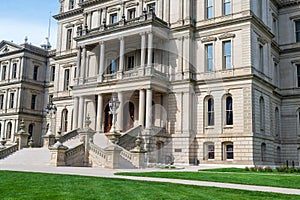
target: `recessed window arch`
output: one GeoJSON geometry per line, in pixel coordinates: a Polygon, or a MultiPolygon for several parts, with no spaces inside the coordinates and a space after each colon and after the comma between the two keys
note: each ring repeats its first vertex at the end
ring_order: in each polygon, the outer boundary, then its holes
{"type": "Polygon", "coordinates": [[[260,115],[260,131],[263,132],[264,132],[265,128],[265,104],[264,99],[265,98],[261,97],[260,96],[259,105],[260,111],[259,109],[260,115]]]}
{"type": "Polygon", "coordinates": [[[222,143],[223,153],[223,160],[233,160],[234,158],[234,146],[233,142],[224,142],[222,143]]]}
{"type": "Polygon", "coordinates": [[[7,139],[11,139],[12,133],[12,124],[13,123],[9,122],[7,124],[6,138],[7,139]]]}
{"type": "Polygon", "coordinates": [[[227,95],[225,98],[225,125],[233,125],[233,99],[231,95],[227,95]]]}
{"type": "Polygon", "coordinates": [[[213,96],[209,96],[205,98],[205,120],[206,126],[214,126],[214,100],[213,96]]]}
{"type": "Polygon", "coordinates": [[[61,120],[62,118],[61,123],[61,128],[63,132],[67,132],[68,124],[68,111],[69,110],[65,109],[62,111],[62,115],[61,120]]]}
{"type": "Polygon", "coordinates": [[[215,159],[215,146],[213,142],[208,142],[204,143],[204,155],[203,160],[211,160],[215,159]]]}

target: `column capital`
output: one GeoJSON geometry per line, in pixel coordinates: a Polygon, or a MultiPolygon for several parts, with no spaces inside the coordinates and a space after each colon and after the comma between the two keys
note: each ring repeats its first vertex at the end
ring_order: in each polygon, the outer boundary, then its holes
{"type": "Polygon", "coordinates": [[[146,32],[142,32],[138,34],[140,34],[140,36],[146,36],[147,33],[146,32]]]}
{"type": "Polygon", "coordinates": [[[105,41],[101,40],[100,42],[99,40],[99,45],[105,45],[105,41]]]}
{"type": "Polygon", "coordinates": [[[120,41],[124,41],[124,36],[120,36],[119,39],[120,41]]]}

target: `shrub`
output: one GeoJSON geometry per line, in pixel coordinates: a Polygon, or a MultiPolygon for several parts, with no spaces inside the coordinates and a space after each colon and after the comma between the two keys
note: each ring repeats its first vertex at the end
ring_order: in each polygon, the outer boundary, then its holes
{"type": "Polygon", "coordinates": [[[263,167],[259,166],[257,168],[258,173],[259,172],[263,172],[264,171],[263,167]]]}
{"type": "Polygon", "coordinates": [[[270,166],[266,166],[264,169],[265,172],[273,172],[272,168],[270,166]]]}
{"type": "Polygon", "coordinates": [[[255,165],[254,167],[250,167],[250,169],[251,171],[256,172],[257,171],[257,167],[255,165]]]}
{"type": "Polygon", "coordinates": [[[249,167],[246,166],[244,170],[246,171],[250,171],[249,167]]]}

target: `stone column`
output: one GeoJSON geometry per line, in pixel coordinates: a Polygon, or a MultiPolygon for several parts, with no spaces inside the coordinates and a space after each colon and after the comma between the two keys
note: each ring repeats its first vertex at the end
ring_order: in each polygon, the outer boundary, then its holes
{"type": "Polygon", "coordinates": [[[101,14],[102,16],[101,11],[101,9],[99,9],[98,12],[98,18],[97,23],[97,27],[100,27],[101,23],[101,17],[102,19],[101,14]]]}
{"type": "Polygon", "coordinates": [[[105,44],[102,40],[99,44],[100,45],[100,49],[99,64],[99,69],[98,82],[103,82],[103,77],[105,65],[105,44]]]}
{"type": "Polygon", "coordinates": [[[152,65],[153,63],[152,64],[153,54],[153,32],[149,32],[148,35],[148,67],[152,65]]]}
{"type": "Polygon", "coordinates": [[[98,95],[97,110],[97,115],[96,130],[98,133],[103,131],[102,125],[103,117],[103,95],[101,94],[98,95]]]}
{"type": "Polygon", "coordinates": [[[88,12],[87,21],[88,29],[91,29],[92,16],[92,12],[88,12]]]}
{"type": "Polygon", "coordinates": [[[141,65],[143,68],[145,64],[146,48],[146,33],[142,32],[144,33],[140,33],[141,37],[141,65]]]}
{"type": "Polygon", "coordinates": [[[80,76],[80,72],[81,74],[80,70],[81,64],[80,66],[81,62],[81,55],[82,51],[81,47],[78,48],[77,57],[77,70],[76,77],[74,78],[78,79],[80,76]]]}
{"type": "Polygon", "coordinates": [[[78,119],[78,128],[82,129],[83,127],[84,111],[84,97],[82,96],[80,97],[79,98],[79,104],[78,119]]]}
{"type": "Polygon", "coordinates": [[[165,4],[164,7],[164,20],[168,23],[170,23],[170,12],[169,14],[170,10],[170,0],[165,0],[164,3],[165,4]]]}
{"type": "Polygon", "coordinates": [[[191,10],[190,0],[184,0],[184,24],[186,25],[191,23],[191,13],[192,15],[191,10]]]}
{"type": "Polygon", "coordinates": [[[191,55],[192,51],[190,50],[191,46],[191,38],[188,34],[187,36],[184,36],[183,47],[183,65],[184,79],[188,79],[192,78],[190,76],[190,58],[192,57],[191,55]]]}
{"type": "Polygon", "coordinates": [[[82,50],[82,59],[80,73],[80,77],[83,84],[85,77],[86,62],[86,52],[87,54],[86,49],[86,47],[84,46],[82,50]]]}
{"type": "Polygon", "coordinates": [[[146,104],[146,127],[144,128],[149,129],[152,127],[152,91],[151,89],[147,89],[146,104]]]}
{"type": "Polygon", "coordinates": [[[123,93],[121,92],[118,93],[118,98],[120,102],[120,104],[117,115],[117,131],[118,129],[121,133],[123,130],[123,125],[124,115],[123,117],[124,113],[124,102],[123,93]]]}
{"type": "Polygon", "coordinates": [[[79,99],[78,97],[74,97],[74,104],[73,119],[73,129],[79,128],[78,127],[78,113],[79,103],[79,99]]]}
{"type": "Polygon", "coordinates": [[[122,74],[124,70],[124,66],[125,50],[125,46],[124,37],[121,37],[119,38],[120,42],[120,48],[119,63],[119,71],[118,69],[119,74],[118,76],[121,80],[122,76],[122,74]]]}
{"type": "Polygon", "coordinates": [[[139,125],[140,125],[144,126],[145,124],[145,90],[141,89],[143,90],[140,90],[139,99],[139,125]]]}

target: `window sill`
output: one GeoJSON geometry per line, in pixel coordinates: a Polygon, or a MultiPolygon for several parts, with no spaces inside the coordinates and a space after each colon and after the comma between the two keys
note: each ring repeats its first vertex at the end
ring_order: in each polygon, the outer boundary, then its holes
{"type": "Polygon", "coordinates": [[[222,128],[227,129],[233,129],[234,128],[233,125],[226,125],[222,128]]]}
{"type": "Polygon", "coordinates": [[[205,129],[214,129],[214,126],[206,126],[205,129]]]}

